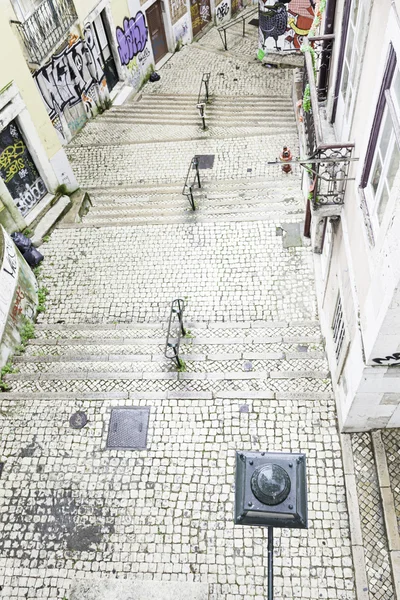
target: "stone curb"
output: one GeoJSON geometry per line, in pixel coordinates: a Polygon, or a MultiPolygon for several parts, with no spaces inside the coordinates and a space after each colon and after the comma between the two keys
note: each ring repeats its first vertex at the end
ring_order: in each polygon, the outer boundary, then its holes
{"type": "Polygon", "coordinates": [[[346,493],[346,498],[349,517],[350,534],[355,580],[355,584],[357,600],[373,600],[370,596],[368,588],[369,586],[366,571],[365,557],[358,499],[355,476],[352,446],[350,434],[340,434],[340,440],[342,451],[343,468],[344,474],[346,493]]]}

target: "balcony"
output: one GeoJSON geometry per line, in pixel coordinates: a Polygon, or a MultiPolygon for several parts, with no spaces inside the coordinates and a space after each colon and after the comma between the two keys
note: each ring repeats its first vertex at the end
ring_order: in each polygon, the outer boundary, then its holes
{"type": "Polygon", "coordinates": [[[38,65],[60,44],[73,23],[77,20],[77,16],[73,0],[44,0],[24,22],[18,21],[10,21],[15,24],[22,38],[27,51],[30,63],[38,65]]]}
{"type": "Polygon", "coordinates": [[[339,217],[344,200],[349,169],[354,143],[336,143],[332,129],[326,122],[322,116],[328,91],[330,71],[330,62],[334,41],[334,34],[317,37],[309,37],[305,43],[305,64],[303,80],[303,118],[308,158],[307,170],[310,177],[310,193],[309,198],[313,212],[317,213],[319,217],[339,217]]]}

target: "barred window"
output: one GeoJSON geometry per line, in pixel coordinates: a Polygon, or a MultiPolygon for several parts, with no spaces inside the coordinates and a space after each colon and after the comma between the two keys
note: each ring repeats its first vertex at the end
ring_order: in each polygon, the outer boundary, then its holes
{"type": "Polygon", "coordinates": [[[339,293],[334,314],[333,322],[332,326],[336,360],[338,365],[342,352],[345,335],[345,329],[343,315],[342,303],[341,298],[339,293]]]}

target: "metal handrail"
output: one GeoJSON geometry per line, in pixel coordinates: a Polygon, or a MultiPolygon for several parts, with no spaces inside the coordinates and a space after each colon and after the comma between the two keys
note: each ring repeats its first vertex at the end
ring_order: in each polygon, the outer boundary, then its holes
{"type": "Polygon", "coordinates": [[[199,110],[200,118],[201,116],[204,131],[206,129],[205,116],[206,116],[205,112],[205,108],[209,101],[209,82],[211,73],[203,73],[198,96],[196,108],[199,110]],[[204,92],[202,96],[203,84],[204,86],[204,92]]]}
{"type": "Polygon", "coordinates": [[[259,8],[257,7],[249,11],[244,15],[240,15],[240,16],[228,22],[227,24],[217,27],[217,30],[220,36],[222,42],[226,51],[228,50],[226,34],[226,30],[232,27],[238,23],[243,22],[243,32],[242,34],[244,38],[245,32],[245,23],[247,18],[258,12],[259,8]],[[221,35],[223,31],[223,36],[221,35]]]}
{"type": "Polygon", "coordinates": [[[185,305],[183,299],[176,299],[172,301],[171,306],[166,342],[165,351],[165,357],[176,361],[178,368],[182,368],[183,364],[179,356],[180,343],[181,337],[185,337],[186,333],[183,322],[183,316],[185,305]],[[173,337],[171,329],[176,318],[178,319],[178,327],[175,335],[173,337]]]}
{"type": "Polygon", "coordinates": [[[197,180],[198,187],[201,188],[201,184],[199,170],[199,161],[197,156],[194,156],[191,161],[189,167],[182,192],[183,195],[186,195],[193,211],[196,209],[193,194],[193,190],[195,186],[197,180]],[[189,181],[190,174],[193,169],[195,170],[195,174],[193,179],[190,184],[189,181]]]}

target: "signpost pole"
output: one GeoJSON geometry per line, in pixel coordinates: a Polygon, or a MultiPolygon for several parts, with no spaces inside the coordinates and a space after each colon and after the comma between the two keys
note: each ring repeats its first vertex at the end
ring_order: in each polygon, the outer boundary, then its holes
{"type": "Polygon", "coordinates": [[[269,526],[268,529],[268,600],[273,600],[273,527],[269,526]]]}

